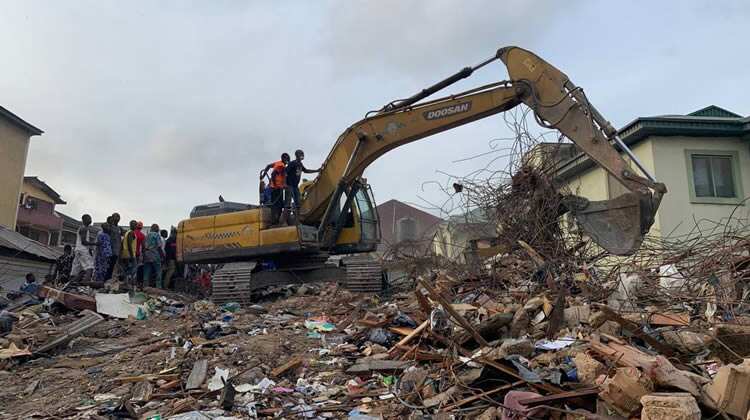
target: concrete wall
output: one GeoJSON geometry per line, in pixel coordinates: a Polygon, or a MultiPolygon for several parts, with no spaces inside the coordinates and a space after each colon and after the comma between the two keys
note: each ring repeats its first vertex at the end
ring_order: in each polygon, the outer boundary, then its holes
{"type": "Polygon", "coordinates": [[[715,222],[725,223],[734,210],[733,219],[742,218],[747,222],[750,215],[750,202],[739,207],[735,204],[712,204],[691,202],[690,193],[691,187],[686,150],[727,151],[737,152],[739,162],[740,191],[736,191],[740,198],[736,202],[750,195],[750,141],[744,141],[738,138],[697,138],[677,136],[673,137],[653,138],[655,160],[659,163],[656,174],[657,179],[666,184],[668,191],[661,204],[658,221],[664,236],[677,237],[691,233],[696,228],[696,222],[704,230],[715,226],[715,222]]]}
{"type": "Polygon", "coordinates": [[[19,198],[24,174],[29,145],[29,134],[4,120],[0,118],[0,225],[15,229],[19,198]]]}
{"type": "MultiPolygon", "coordinates": [[[[602,168],[597,166],[570,180],[566,185],[571,193],[593,200],[605,200],[609,199],[609,189],[608,185],[607,172],[602,168]]],[[[634,146],[631,150],[647,170],[654,174],[655,170],[654,146],[651,139],[647,139],[634,146]]],[[[659,232],[660,229],[658,215],[651,231],[654,233],[659,232]]],[[[626,161],[631,161],[623,155],[626,161]]],[[[640,173],[636,169],[635,173],[640,173]]],[[[654,175],[658,179],[658,175],[654,175]]]]}
{"type": "MultiPolygon", "coordinates": [[[[734,210],[734,218],[743,218],[747,224],[750,215],[750,203],[741,206],[735,211],[736,204],[708,204],[690,202],[690,177],[687,164],[686,150],[727,151],[736,151],[739,159],[739,171],[742,189],[739,193],[741,197],[750,196],[750,142],[735,138],[700,138],[676,136],[671,137],[651,137],[638,143],[633,149],[634,153],[657,180],[666,184],[668,192],[664,197],[650,232],[651,235],[676,238],[695,231],[696,222],[704,229],[714,227],[717,222],[725,222],[734,210]]],[[[568,182],[566,186],[574,193],[593,200],[609,199],[606,172],[599,167],[589,170],[568,182]]]]}
{"type": "Polygon", "coordinates": [[[25,194],[32,197],[54,204],[55,200],[45,192],[41,189],[34,185],[28,182],[23,182],[21,189],[21,193],[25,194]]]}

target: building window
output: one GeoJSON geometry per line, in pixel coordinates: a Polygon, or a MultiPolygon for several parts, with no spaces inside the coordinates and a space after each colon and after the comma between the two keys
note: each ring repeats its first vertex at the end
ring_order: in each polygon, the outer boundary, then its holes
{"type": "Polygon", "coordinates": [[[705,151],[687,150],[686,155],[691,202],[696,203],[723,204],[737,204],[744,196],[742,189],[738,153],[734,151],[705,151]]]}

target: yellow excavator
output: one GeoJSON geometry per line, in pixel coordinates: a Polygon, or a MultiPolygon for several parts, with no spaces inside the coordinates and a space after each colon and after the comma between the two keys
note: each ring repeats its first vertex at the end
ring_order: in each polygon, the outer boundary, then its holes
{"type": "Polygon", "coordinates": [[[375,250],[380,240],[378,217],[370,187],[362,176],[368,165],[387,152],[400,146],[525,104],[532,110],[539,124],[559,131],[630,191],[612,200],[591,201],[579,196],[567,201],[567,210],[573,214],[579,225],[598,245],[615,255],[628,255],[637,250],[652,224],[666,187],[655,180],[618,136],[616,130],[589,102],[582,89],[573,84],[565,74],[533,53],[518,47],[503,47],[493,56],[473,67],[468,67],[406,99],[391,102],[352,125],[340,135],[322,166],[317,178],[303,187],[301,203],[295,222],[288,226],[272,226],[270,207],[227,202],[194,207],[190,218],[179,223],[177,241],[178,259],[189,264],[222,264],[213,277],[213,293],[218,301],[244,296],[253,289],[275,284],[340,279],[344,276],[371,275],[372,271],[355,263],[343,269],[326,262],[331,255],[366,253],[375,250]],[[503,61],[511,79],[478,87],[464,92],[424,102],[427,97],[469,76],[474,72],[496,60],[503,61]],[[624,153],[643,175],[636,174],[620,154],[624,153]]]}

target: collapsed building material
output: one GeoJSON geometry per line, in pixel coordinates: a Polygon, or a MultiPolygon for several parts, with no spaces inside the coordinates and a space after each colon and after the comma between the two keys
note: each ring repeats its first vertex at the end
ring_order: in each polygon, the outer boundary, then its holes
{"type": "Polygon", "coordinates": [[[75,310],[85,310],[96,311],[97,308],[95,299],[89,296],[71,293],[45,286],[41,286],[38,291],[39,296],[57,301],[69,308],[75,310]]]}
{"type": "Polygon", "coordinates": [[[721,367],[711,383],[703,387],[706,396],[704,403],[709,406],[740,418],[743,418],[750,413],[750,359],[746,359],[739,365],[730,364],[721,367]]]}
{"type": "Polygon", "coordinates": [[[642,420],[701,420],[701,412],[694,397],[687,393],[654,393],[646,395],[641,398],[641,404],[644,406],[640,416],[642,420]]]}
{"type": "Polygon", "coordinates": [[[627,417],[634,415],[641,407],[641,397],[652,392],[655,388],[650,378],[637,368],[633,367],[625,367],[623,368],[618,368],[614,376],[606,379],[602,385],[602,390],[600,397],[616,410],[620,414],[627,417]]]}
{"type": "Polygon", "coordinates": [[[80,312],[83,316],[65,328],[65,332],[61,335],[51,339],[34,350],[34,354],[44,355],[53,349],[70,341],[87,330],[102,322],[104,318],[95,312],[86,309],[80,312]]]}

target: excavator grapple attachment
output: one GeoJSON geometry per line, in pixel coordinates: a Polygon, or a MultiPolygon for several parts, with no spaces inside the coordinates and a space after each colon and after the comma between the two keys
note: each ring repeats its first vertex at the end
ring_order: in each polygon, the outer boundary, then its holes
{"type": "Polygon", "coordinates": [[[617,255],[629,255],[635,252],[640,246],[644,235],[653,223],[653,217],[651,201],[650,197],[640,197],[635,193],[626,193],[613,199],[600,201],[590,201],[582,197],[574,196],[569,198],[565,204],[575,218],[580,228],[600,246],[612,254],[617,255]]]}

